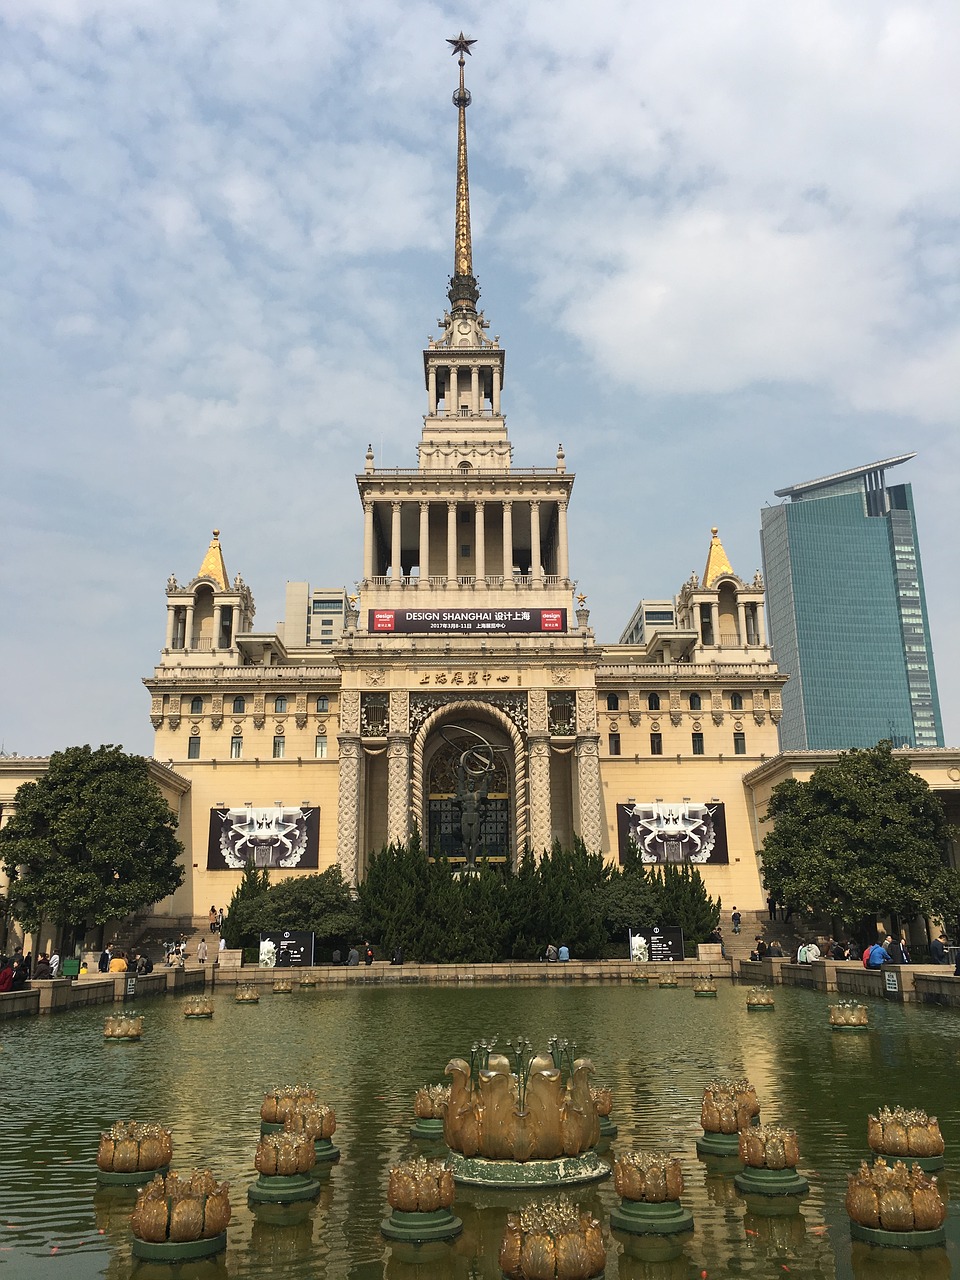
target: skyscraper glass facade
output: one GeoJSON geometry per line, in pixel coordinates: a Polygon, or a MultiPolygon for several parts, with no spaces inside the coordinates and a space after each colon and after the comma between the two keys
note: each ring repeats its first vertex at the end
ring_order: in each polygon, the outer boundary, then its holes
{"type": "Polygon", "coordinates": [[[871,745],[887,737],[897,746],[942,747],[943,739],[910,485],[885,486],[885,468],[907,460],[907,456],[778,491],[788,501],[762,510],[761,533],[770,634],[775,662],[790,679],[784,689],[780,744],[784,750],[837,749],[871,745]]]}

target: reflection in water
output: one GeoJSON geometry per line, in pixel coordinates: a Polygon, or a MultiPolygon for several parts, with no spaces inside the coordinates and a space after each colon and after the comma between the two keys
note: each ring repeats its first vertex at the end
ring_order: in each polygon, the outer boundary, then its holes
{"type": "MultiPolygon", "coordinates": [[[[515,990],[506,987],[309,990],[238,1006],[227,992],[216,993],[213,1021],[184,1019],[177,999],[143,1002],[144,1040],[135,1044],[104,1046],[102,1009],[3,1025],[3,1048],[20,1084],[16,1108],[6,1107],[0,1149],[3,1171],[3,1263],[17,1280],[46,1280],[55,1255],[71,1280],[151,1280],[335,1280],[494,1279],[503,1223],[516,1197],[475,1191],[457,1197],[455,1211],[465,1222],[464,1234],[430,1259],[387,1243],[380,1234],[390,1164],[427,1150],[409,1137],[413,1095],[420,1084],[438,1081],[448,1060],[477,1038],[498,1034],[501,1047],[520,1031],[540,1046],[554,1033],[574,1039],[612,1089],[619,1134],[611,1149],[666,1148],[681,1158],[686,1184],[683,1200],[697,1226],[678,1259],[629,1256],[621,1240],[609,1238],[607,1279],[666,1280],[747,1275],[763,1280],[790,1272],[790,1280],[913,1280],[945,1280],[957,1251],[957,1213],[951,1209],[948,1249],[896,1256],[851,1241],[843,1203],[847,1176],[866,1155],[866,1115],[884,1104],[921,1107],[940,1118],[950,1176],[960,1164],[960,1114],[953,1077],[960,1052],[960,1016],[949,1010],[872,1002],[869,1032],[858,1038],[830,1034],[827,995],[778,989],[776,1013],[760,1019],[746,1013],[742,989],[722,986],[716,1001],[695,1000],[688,988],[669,993],[632,985],[515,990]],[[207,1167],[230,1184],[233,1213],[226,1256],[170,1269],[131,1260],[127,1220],[136,1192],[96,1186],[94,1165],[99,1133],[119,1118],[162,1122],[173,1130],[176,1167],[183,1171],[207,1167]],[[798,1129],[802,1171],[812,1189],[797,1215],[783,1220],[752,1216],[728,1175],[695,1157],[703,1086],[716,1076],[747,1077],[757,1086],[764,1120],[798,1129]],[[341,1163],[328,1171],[320,1201],[297,1220],[281,1224],[247,1207],[262,1096],[270,1086],[306,1082],[337,1109],[341,1163]]],[[[617,1197],[610,1182],[571,1195],[605,1223],[617,1197]]]]}

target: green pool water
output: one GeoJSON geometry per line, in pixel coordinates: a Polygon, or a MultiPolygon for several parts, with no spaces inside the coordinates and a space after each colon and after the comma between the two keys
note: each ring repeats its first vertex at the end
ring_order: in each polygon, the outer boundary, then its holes
{"type": "MultiPolygon", "coordinates": [[[[501,1046],[520,1032],[540,1046],[554,1033],[572,1040],[596,1064],[595,1082],[612,1086],[619,1135],[611,1148],[665,1147],[682,1158],[695,1232],[675,1261],[638,1261],[609,1236],[606,1276],[634,1280],[730,1277],[940,1279],[957,1273],[960,1250],[957,1203],[951,1198],[947,1248],[919,1257],[851,1244],[843,1202],[847,1176],[866,1154],[866,1116],[883,1104],[921,1107],[939,1117],[948,1150],[940,1185],[948,1195],[960,1185],[960,1013],[931,1007],[870,1003],[871,1030],[861,1037],[830,1032],[827,995],[779,988],[774,1015],[747,1013],[745,988],[722,986],[717,1000],[696,1000],[689,988],[667,991],[624,985],[524,988],[471,986],[319,989],[278,996],[266,991],[257,1006],[238,1005],[226,989],[216,994],[212,1021],[186,1020],[179,999],[154,999],[133,1007],[145,1016],[144,1039],[135,1045],[103,1042],[103,1009],[7,1023],[0,1030],[4,1087],[0,1133],[0,1278],[197,1277],[272,1280],[348,1280],[498,1277],[497,1252],[510,1199],[499,1193],[465,1192],[455,1203],[465,1234],[434,1257],[402,1259],[379,1233],[389,1165],[422,1149],[408,1136],[416,1087],[443,1079],[444,1065],[480,1038],[498,1034],[501,1046]],[[173,1269],[132,1259],[128,1223],[133,1194],[96,1187],[95,1160],[99,1132],[118,1118],[160,1121],[173,1130],[176,1169],[207,1167],[230,1184],[234,1211],[225,1255],[173,1269]],[[764,1219],[752,1214],[734,1187],[733,1173],[709,1169],[695,1153],[702,1086],[720,1075],[748,1076],[758,1088],[764,1121],[796,1127],[810,1194],[793,1220],[764,1219]],[[336,1109],[341,1157],[303,1221],[278,1224],[260,1220],[247,1206],[262,1093],[273,1084],[308,1082],[336,1109]]],[[[569,1193],[604,1222],[617,1201],[612,1180],[569,1193]]]]}

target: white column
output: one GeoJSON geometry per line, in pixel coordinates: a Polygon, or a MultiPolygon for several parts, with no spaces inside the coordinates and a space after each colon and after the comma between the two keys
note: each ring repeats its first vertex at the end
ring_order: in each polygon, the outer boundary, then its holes
{"type": "Polygon", "coordinates": [[[485,581],[486,576],[485,565],[485,503],[479,500],[475,505],[475,573],[477,581],[485,581]]]}
{"type": "Polygon", "coordinates": [[[194,603],[192,599],[186,606],[185,615],[184,650],[190,650],[193,648],[193,632],[194,610],[194,603]]]}
{"type": "Polygon", "coordinates": [[[348,884],[356,884],[358,879],[359,827],[361,787],[362,748],[359,736],[354,734],[339,734],[338,738],[339,750],[339,788],[337,818],[337,848],[338,860],[344,878],[348,884]]]}
{"type": "Polygon", "coordinates": [[[175,614],[176,606],[168,602],[167,610],[168,608],[165,648],[168,650],[172,649],[173,645],[175,622],[175,614]]]}
{"type": "Polygon", "coordinates": [[[499,367],[495,366],[492,371],[492,411],[494,415],[500,415],[501,374],[499,367]]]}
{"type": "Polygon", "coordinates": [[[436,369],[435,365],[430,364],[428,368],[428,415],[436,415],[437,409],[437,396],[436,369]]]}
{"type": "Polygon", "coordinates": [[[558,504],[558,573],[561,580],[569,580],[569,575],[567,520],[567,503],[561,500],[558,504]]]}
{"type": "Polygon", "coordinates": [[[365,582],[369,582],[373,576],[374,524],[374,503],[368,500],[364,502],[364,538],[363,561],[363,572],[365,582]]]}
{"type": "Polygon", "coordinates": [[[534,584],[542,585],[543,579],[541,556],[540,513],[540,501],[534,500],[530,504],[531,548],[531,573],[534,584]]]}
{"type": "Polygon", "coordinates": [[[458,370],[456,365],[449,366],[448,390],[447,405],[447,416],[456,416],[459,412],[459,407],[458,370]]]}
{"type": "Polygon", "coordinates": [[[402,572],[401,559],[401,502],[392,502],[391,507],[392,516],[391,523],[391,587],[399,587],[401,583],[402,572]]]}
{"type": "Polygon", "coordinates": [[[422,501],[419,505],[419,571],[421,584],[425,584],[429,576],[429,516],[430,504],[422,501]]]}
{"type": "Polygon", "coordinates": [[[755,607],[756,631],[757,645],[766,645],[765,616],[764,608],[762,603],[758,603],[755,607]]]}
{"type": "Polygon", "coordinates": [[[471,369],[471,386],[472,408],[474,415],[480,415],[479,371],[479,367],[475,365],[471,369]]]}
{"type": "Polygon", "coordinates": [[[217,601],[214,605],[212,649],[216,650],[220,648],[220,638],[222,622],[222,604],[217,601]]]}
{"type": "Polygon", "coordinates": [[[717,601],[710,602],[711,623],[713,634],[713,644],[719,647],[721,640],[720,634],[719,607],[717,601]]]}
{"type": "Polygon", "coordinates": [[[457,503],[448,501],[447,540],[447,575],[448,585],[456,585],[457,573],[457,503]]]}
{"type": "Polygon", "coordinates": [[[512,502],[504,500],[503,507],[503,572],[505,584],[511,584],[513,580],[513,542],[512,519],[512,502]]]}
{"type": "Polygon", "coordinates": [[[744,603],[738,600],[737,603],[737,608],[739,635],[739,642],[740,646],[745,647],[748,642],[748,638],[746,616],[746,608],[744,603]]]}
{"type": "Polygon", "coordinates": [[[387,816],[388,828],[387,837],[390,842],[405,842],[409,833],[410,807],[410,737],[405,734],[389,734],[387,741],[387,816]]]}
{"type": "Polygon", "coordinates": [[[230,642],[229,647],[232,651],[236,649],[236,638],[239,625],[239,606],[235,605],[229,605],[228,607],[230,618],[230,642]]]}

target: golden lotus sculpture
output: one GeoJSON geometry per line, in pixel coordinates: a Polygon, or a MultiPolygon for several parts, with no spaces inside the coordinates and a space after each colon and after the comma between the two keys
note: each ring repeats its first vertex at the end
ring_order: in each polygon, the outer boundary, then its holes
{"type": "Polygon", "coordinates": [[[236,987],[235,996],[235,1001],[242,1003],[259,1003],[259,990],[256,984],[247,982],[249,983],[238,983],[236,987]]]}
{"type": "Polygon", "coordinates": [[[451,1089],[450,1085],[426,1085],[420,1087],[417,1091],[414,1098],[414,1113],[417,1119],[430,1119],[443,1120],[446,1107],[450,1100],[451,1089]]]}
{"type": "Polygon", "coordinates": [[[331,1139],[336,1130],[336,1116],[334,1108],[325,1104],[313,1103],[300,1107],[288,1114],[284,1122],[284,1130],[289,1133],[304,1134],[314,1141],[331,1139]]]}
{"type": "Polygon", "coordinates": [[[701,1125],[706,1133],[729,1135],[736,1134],[751,1125],[755,1116],[759,1116],[760,1108],[754,1086],[744,1079],[713,1081],[705,1087],[701,1106],[701,1125]]]}
{"type": "Polygon", "coordinates": [[[718,995],[718,988],[716,980],[711,976],[707,977],[698,977],[693,979],[692,985],[695,996],[705,997],[718,995]]]}
{"type": "Polygon", "coordinates": [[[835,1029],[852,1028],[866,1028],[868,1024],[868,1012],[867,1008],[855,1001],[841,1001],[829,1007],[829,1022],[831,1027],[835,1029]]]}
{"type": "Polygon", "coordinates": [[[169,1164],[172,1157],[172,1136],[170,1131],[157,1124],[146,1124],[118,1121],[101,1134],[97,1157],[97,1168],[105,1172],[125,1173],[156,1170],[169,1164]]]}
{"type": "Polygon", "coordinates": [[[314,1139],[304,1132],[294,1133],[285,1130],[262,1135],[258,1143],[254,1163],[258,1172],[265,1177],[290,1177],[308,1174],[316,1162],[314,1139]]]}
{"type": "Polygon", "coordinates": [[[566,1043],[556,1042],[554,1052],[530,1054],[529,1042],[518,1041],[512,1056],[489,1052],[490,1046],[484,1045],[478,1058],[475,1045],[471,1063],[456,1057],[446,1066],[446,1074],[451,1077],[450,1098],[444,1105],[444,1139],[450,1148],[466,1157],[481,1157],[488,1160],[524,1162],[577,1156],[594,1146],[600,1138],[599,1116],[590,1091],[591,1062],[585,1058],[572,1059],[572,1051],[566,1043]]]}
{"type": "Polygon", "coordinates": [[[414,1159],[403,1161],[390,1169],[387,1197],[390,1207],[406,1213],[430,1213],[450,1208],[455,1198],[455,1185],[451,1169],[440,1160],[429,1160],[419,1157],[414,1159]]]}
{"type": "Polygon", "coordinates": [[[195,1019],[208,1019],[213,1017],[214,1009],[212,1001],[208,996],[190,996],[183,1001],[183,1014],[186,1018],[195,1019]]]}
{"type": "Polygon", "coordinates": [[[260,1119],[267,1124],[283,1124],[289,1116],[296,1111],[318,1105],[316,1091],[308,1085],[276,1086],[265,1093],[261,1106],[260,1119]]]}
{"type": "Polygon", "coordinates": [[[799,1151],[796,1132],[771,1125],[762,1125],[741,1130],[739,1134],[739,1152],[741,1161],[750,1168],[780,1170],[796,1167],[799,1156],[799,1151]]]}
{"type": "Polygon", "coordinates": [[[287,977],[276,977],[273,982],[273,992],[276,994],[290,994],[293,990],[293,982],[291,978],[287,977]]]}
{"type": "Polygon", "coordinates": [[[637,1202],[658,1203],[678,1200],[683,1192],[684,1184],[680,1161],[666,1153],[659,1151],[636,1151],[624,1153],[616,1160],[614,1166],[614,1184],[617,1192],[623,1199],[637,1202]]]}
{"type": "Polygon", "coordinates": [[[606,1264],[606,1250],[599,1222],[588,1213],[579,1211],[563,1196],[509,1214],[499,1256],[500,1271],[510,1280],[586,1280],[603,1274],[606,1264]]]}
{"type": "Polygon", "coordinates": [[[144,1020],[142,1016],[122,1014],[106,1016],[104,1023],[104,1038],[108,1040],[129,1041],[139,1040],[142,1036],[144,1020]]]}
{"type": "Polygon", "coordinates": [[[774,994],[771,988],[767,986],[758,986],[751,989],[747,997],[747,1010],[773,1010],[775,1006],[774,994]]]}
{"type": "Polygon", "coordinates": [[[937,1118],[917,1109],[908,1110],[898,1106],[892,1109],[885,1107],[881,1108],[877,1116],[870,1115],[868,1119],[868,1143],[872,1151],[884,1155],[928,1159],[942,1156],[945,1148],[937,1118]]]}
{"type": "Polygon", "coordinates": [[[184,1244],[204,1240],[214,1240],[225,1232],[231,1216],[228,1184],[218,1184],[208,1169],[184,1178],[172,1172],[165,1178],[158,1176],[140,1192],[131,1217],[131,1227],[137,1240],[155,1244],[184,1244]]]}
{"type": "Polygon", "coordinates": [[[844,1205],[852,1222],[863,1228],[901,1233],[939,1231],[945,1222],[946,1208],[935,1178],[930,1178],[916,1166],[909,1170],[901,1160],[891,1167],[881,1158],[871,1166],[863,1161],[857,1174],[848,1175],[848,1188],[844,1205]]]}

